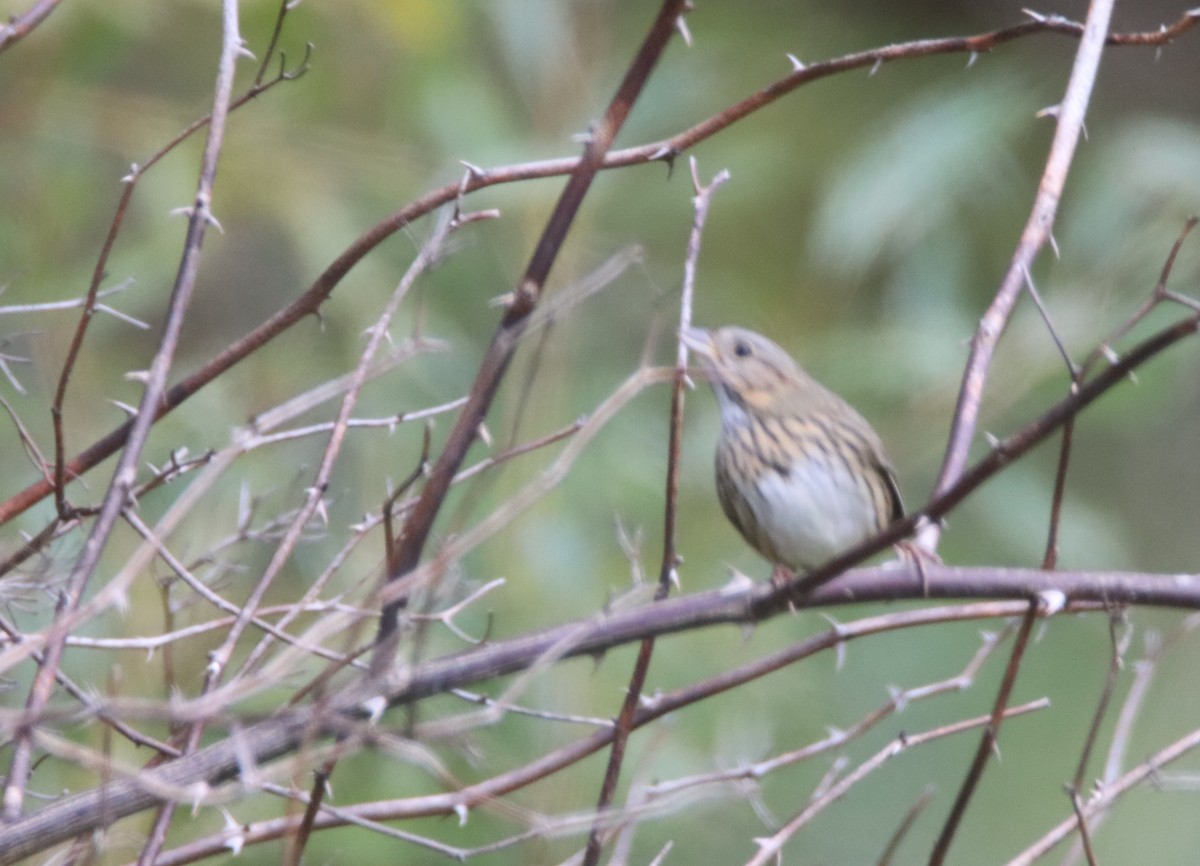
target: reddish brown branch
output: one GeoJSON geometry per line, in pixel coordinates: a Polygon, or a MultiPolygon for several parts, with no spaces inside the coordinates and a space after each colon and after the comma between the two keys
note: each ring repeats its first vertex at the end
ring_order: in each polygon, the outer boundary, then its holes
{"type": "MultiPolygon", "coordinates": [[[[234,0],[224,0],[223,35],[214,89],[212,118],[201,162],[200,176],[190,214],[185,243],[172,290],[162,335],[148,372],[138,414],[132,420],[128,438],[82,552],[70,572],[46,646],[44,661],[37,671],[26,700],[26,709],[36,718],[50,698],[68,632],[68,619],[80,602],[110,534],[135,485],[141,454],[165,387],[198,272],[200,252],[209,224],[215,221],[209,208],[229,108],[237,55],[241,47],[234,0]]],[[[22,809],[25,783],[32,765],[32,730],[22,729],[16,735],[3,796],[3,817],[10,820],[18,816],[22,809]]]]}
{"type": "MultiPolygon", "coordinates": [[[[654,598],[656,602],[667,599],[673,584],[677,585],[678,554],[676,544],[680,456],[682,444],[683,414],[687,381],[687,348],[678,341],[675,374],[671,392],[664,506],[664,538],[658,583],[654,598]]],[[[633,729],[637,709],[640,703],[654,645],[653,638],[642,642],[614,730],[611,750],[596,808],[597,819],[589,835],[582,866],[594,866],[598,862],[605,836],[604,816],[613,802],[629,735],[633,729]]],[[[728,172],[719,172],[707,187],[700,185],[694,159],[691,164],[694,192],[694,218],[686,255],[680,319],[680,332],[690,326],[695,275],[701,240],[713,194],[728,178],[728,172]]]]}
{"type": "Polygon", "coordinates": [[[998,739],[1000,727],[1005,717],[1012,690],[1034,624],[1037,618],[1038,602],[1031,601],[1016,637],[1010,659],[996,697],[990,719],[981,738],[971,765],[929,859],[930,866],[940,866],[944,862],[951,843],[998,739]]]}
{"type": "MultiPolygon", "coordinates": [[[[489,186],[564,175],[575,170],[580,159],[571,157],[472,171],[464,182],[456,181],[429,192],[389,216],[355,240],[300,297],[220,353],[168,391],[155,419],[171,412],[207,384],[310,314],[315,314],[347,273],[380,243],[415,220],[458,197],[489,186]]],[[[974,36],[907,42],[811,64],[670,138],[608,153],[600,168],[617,168],[671,159],[805,84],[836,74],[902,59],[954,53],[979,53],[1019,38],[1046,32],[1079,37],[1083,26],[1059,17],[1049,17],[974,36]]],[[[1164,46],[1194,27],[1200,19],[1200,12],[1189,10],[1172,23],[1154,31],[1109,35],[1109,45],[1164,46]]],[[[65,473],[68,478],[78,477],[111,455],[124,443],[131,425],[126,422],[66,463],[65,473]]],[[[24,512],[53,491],[52,483],[37,481],[0,504],[0,526],[24,512]]]]}
{"type": "MultiPolygon", "coordinates": [[[[76,513],[66,502],[65,491],[68,482],[109,456],[124,444],[134,425],[134,418],[69,462],[65,455],[65,433],[63,425],[63,409],[70,380],[78,360],[89,325],[95,313],[101,285],[108,271],[108,262],[124,224],[124,220],[134,193],[141,178],[161,160],[196,132],[209,125],[213,117],[211,113],[190,124],[143,163],[134,165],[129,173],[122,181],[123,189],[96,262],[79,321],[73,334],[59,376],[51,409],[55,454],[53,488],[59,520],[67,521],[76,513]],[[107,443],[102,451],[96,451],[96,446],[107,443]]],[[[270,60],[282,21],[282,11],[272,42],[254,85],[245,93],[229,104],[228,111],[232,112],[281,82],[295,80],[307,70],[307,55],[295,70],[287,70],[281,55],[279,74],[263,84],[260,78],[270,60]]],[[[154,421],[169,411],[171,389],[163,405],[155,407],[158,412],[154,421]]],[[[7,519],[0,516],[0,524],[7,519]]]]}
{"type": "MultiPolygon", "coordinates": [[[[671,36],[686,0],[666,0],[601,120],[596,125],[585,148],[561,194],[521,280],[508,300],[507,308],[486,351],[466,403],[416,503],[406,519],[400,543],[387,564],[387,582],[400,582],[418,565],[431,527],[450,485],[488,411],[526,325],[544,289],[545,282],[572,221],[606,155],[671,36]]],[[[401,599],[385,604],[380,617],[376,651],[372,659],[372,672],[380,674],[392,664],[399,613],[405,601],[401,599]]]]}

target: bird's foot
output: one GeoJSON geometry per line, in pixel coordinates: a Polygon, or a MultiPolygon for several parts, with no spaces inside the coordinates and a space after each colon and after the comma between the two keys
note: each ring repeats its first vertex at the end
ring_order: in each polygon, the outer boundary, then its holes
{"type": "Polygon", "coordinates": [[[918,542],[910,540],[898,541],[894,546],[901,564],[910,563],[916,568],[921,581],[922,595],[928,598],[928,579],[925,569],[926,564],[941,565],[942,561],[937,553],[923,546],[918,542]]]}
{"type": "MultiPolygon", "coordinates": [[[[796,573],[781,564],[774,564],[770,578],[771,586],[777,590],[782,589],[792,582],[796,578],[796,573]]],[[[797,610],[793,601],[789,597],[788,602],[788,607],[792,614],[796,614],[797,610]]]]}

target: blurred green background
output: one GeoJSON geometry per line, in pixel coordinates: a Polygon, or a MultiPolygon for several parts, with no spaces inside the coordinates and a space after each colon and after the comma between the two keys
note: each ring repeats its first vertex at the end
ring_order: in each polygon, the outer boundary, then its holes
{"type": "MultiPolygon", "coordinates": [[[[697,324],[739,324],[765,332],[863,412],[886,442],[910,505],[924,502],[937,471],[970,337],[1006,266],[1032,200],[1054,125],[1035,114],[1060,99],[1077,42],[1045,34],[1011,43],[968,64],[963,54],[903,61],[810,84],[694,149],[703,179],[728,168],[733,178],[716,196],[699,262],[697,324]]],[[[428,190],[461,177],[460,160],[489,168],[579,152],[574,139],[604,108],[653,13],[640,2],[308,0],[290,14],[282,42],[290,62],[314,44],[310,71],[235,113],[229,125],[212,206],[225,231],[209,233],[175,380],[295,297],[363,230],[428,190]]],[[[209,107],[220,30],[219,3],[66,3],[0,63],[0,305],[61,301],[84,293],[126,173],[209,107]]],[[[1055,230],[1060,255],[1042,254],[1033,275],[1069,352],[1080,361],[1147,296],[1185,219],[1200,206],[1200,31],[1166,48],[1109,49],[1055,230]]],[[[636,367],[650,337],[655,362],[670,362],[692,191],[683,160],[671,174],[661,162],[599,176],[551,276],[551,298],[634,244],[641,258],[602,292],[565,311],[518,356],[489,422],[498,447],[554,430],[589,412],[636,367]]],[[[614,526],[641,534],[643,567],[655,576],[661,540],[668,390],[645,393],[596,439],[565,482],[510,528],[459,564],[465,586],[503,576],[509,583],[462,623],[480,635],[491,610],[497,637],[590,615],[632,580],[614,526]]],[[[1063,509],[1061,567],[1195,572],[1198,560],[1200,386],[1197,346],[1188,342],[1153,363],[1080,420],[1063,509]]],[[[981,32],[1021,21],[1020,3],[699,2],[687,19],[695,44],[672,43],[617,146],[666,138],[788,73],[787,52],[809,62],[908,39],[981,32]]],[[[840,671],[829,654],[689,710],[634,738],[625,780],[666,779],[762,758],[851,725],[901,688],[955,675],[979,646],[976,624],[893,634],[852,644],[840,671]]],[[[1041,629],[1017,684],[1015,701],[1050,695],[1053,709],[1009,724],[952,853],[952,863],[1001,863],[1070,812],[1065,795],[1109,659],[1106,618],[1056,618],[1041,629]]],[[[413,293],[392,328],[398,340],[415,329],[449,344],[368,385],[356,416],[381,416],[441,403],[464,394],[499,314],[488,302],[513,287],[563,183],[554,179],[490,188],[469,197],[468,209],[499,208],[504,217],[459,231],[452,256],[413,293]]],[[[387,241],[352,272],[321,311],[209,387],[155,429],[144,459],[160,465],[174,448],[221,448],[247,419],[354,366],[369,326],[433,223],[427,219],[387,241]]],[[[975,746],[976,733],[906,753],[827,812],[787,848],[786,863],[873,863],[908,808],[929,783],[937,793],[895,862],[923,863],[975,746]]],[[[185,221],[169,212],[191,202],[202,140],[198,136],[169,156],[141,181],[104,285],[132,284],[108,303],[158,326],[178,260],[185,221]]],[[[1043,552],[1057,447],[1046,445],[990,482],[951,516],[941,552],[949,563],[1037,565],[1043,552]]],[[[277,603],[297,597],[420,454],[421,427],[352,432],[330,488],[329,529],[307,541],[272,594],[277,603]]],[[[720,516],[710,477],[717,408],[706,389],[688,398],[679,540],[684,591],[719,586],[731,565],[759,578],[769,571],[720,516]]],[[[65,406],[72,454],[125,419],[111,401],[137,404],[141,387],[122,376],[147,365],[158,334],[98,316],[65,406]]],[[[1067,372],[1036,310],[1024,301],[1001,345],[984,403],[981,433],[1009,434],[1067,393],[1067,372]]],[[[266,515],[299,506],[324,442],[314,437],[249,454],[171,544],[195,557],[234,531],[242,490],[262,498],[266,515]]],[[[631,862],[645,863],[670,839],[669,863],[742,862],[768,830],[748,800],[707,788],[695,803],[640,827],[631,862]]],[[[77,314],[62,312],[0,318],[0,342],[25,393],[0,379],[0,392],[46,453],[52,440],[48,406],[77,314]]],[[[1192,795],[1142,790],[1126,798],[1098,834],[1102,862],[1192,863],[1200,834],[1192,795]]],[[[662,641],[648,688],[672,689],[756,657],[827,626],[817,614],[775,620],[748,636],[727,628],[662,641]]],[[[1192,728],[1200,710],[1196,638],[1185,637],[1168,656],[1128,749],[1132,763],[1192,728]]],[[[493,775],[579,735],[565,725],[512,717],[438,753],[463,781],[493,775]]],[[[540,708],[610,717],[618,708],[633,656],[621,650],[599,663],[575,661],[539,678],[522,700],[540,708]]],[[[912,706],[845,752],[859,761],[897,735],[988,711],[1003,662],[995,657],[972,690],[912,706]]],[[[436,529],[440,538],[476,523],[546,467],[558,451],[549,448],[455,491],[436,529]]],[[[405,763],[366,755],[337,768],[335,804],[439,789],[405,763]]],[[[353,829],[314,837],[310,862],[444,862],[444,857],[353,829]]],[[[512,796],[512,804],[552,815],[592,805],[604,764],[598,760],[512,796]]],[[[68,656],[70,672],[101,684],[110,665],[123,671],[123,694],[163,695],[162,659],[133,654],[68,656]]],[[[72,535],[22,574],[21,626],[44,624],[57,580],[81,543],[72,535]]],[[[765,780],[762,802],[781,821],[799,809],[832,760],[828,755],[765,780]]],[[[462,831],[443,818],[404,826],[467,847],[519,831],[521,822],[478,810],[462,831]]],[[[126,614],[96,624],[118,635],[162,631],[163,599],[149,574],[126,614]]],[[[272,552],[263,540],[233,546],[219,588],[233,600],[248,591],[272,552]]],[[[0,427],[0,499],[38,478],[8,421],[0,427]]],[[[572,835],[477,858],[480,863],[560,862],[582,843],[572,835]]],[[[377,534],[348,561],[334,590],[373,584],[383,553],[377,534]]],[[[1184,6],[1146,1],[1117,9],[1117,29],[1154,29],[1184,6]]],[[[251,51],[263,52],[277,7],[259,0],[242,8],[242,32],[251,51]]],[[[198,688],[209,642],[195,641],[174,659],[179,684],[198,688]]],[[[1180,613],[1134,610],[1133,659],[1146,632],[1176,628],[1180,613]]],[[[1172,287],[1197,295],[1200,255],[1194,240],[1177,262],[1172,287]]],[[[51,517],[47,502],[3,529],[3,553],[51,517]]],[[[51,762],[32,781],[41,792],[87,783],[51,762]]],[[[141,818],[109,839],[114,863],[138,850],[141,818]]],[[[212,809],[177,827],[176,842],[221,827],[221,815],[212,809]]],[[[98,499],[112,461],[72,489],[78,504],[98,499]]],[[[111,574],[136,541],[119,530],[100,576],[111,574]]],[[[277,800],[234,805],[238,821],[280,813],[277,800]]],[[[147,521],[160,515],[175,496],[168,487],[140,503],[147,521]]],[[[241,863],[276,862],[280,849],[270,844],[243,852],[241,863]]],[[[1064,1],[1038,11],[1081,16],[1086,4],[1064,1]]],[[[466,709],[445,698],[429,705],[430,716],[466,709]]],[[[1162,310],[1134,333],[1144,335],[1176,314],[1162,310]]],[[[184,605],[176,622],[206,619],[209,611],[184,605]]],[[[880,610],[833,610],[843,620],[880,610]]],[[[28,4],[0,2],[5,18],[28,4]]],[[[331,403],[304,421],[332,418],[331,403]]]]}

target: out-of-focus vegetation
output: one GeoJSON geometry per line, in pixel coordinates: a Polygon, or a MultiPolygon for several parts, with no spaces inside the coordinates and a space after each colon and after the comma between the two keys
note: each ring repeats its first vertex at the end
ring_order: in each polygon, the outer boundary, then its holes
{"type": "MultiPolygon", "coordinates": [[[[1076,40],[1037,35],[973,59],[960,55],[909,60],[807,86],[694,149],[702,178],[728,168],[733,178],[717,195],[700,257],[696,323],[738,323],[769,334],[868,417],[886,442],[910,504],[924,502],[939,466],[969,338],[1005,267],[1027,214],[1054,126],[1036,115],[1062,96],[1076,40]]],[[[364,229],[429,189],[461,177],[463,161],[486,168],[569,154],[610,97],[649,19],[636,2],[307,0],[289,16],[282,40],[290,63],[314,44],[308,73],[236,111],[229,126],[212,207],[224,231],[209,233],[175,378],[191,370],[301,292],[364,229]]],[[[218,3],[130,1],[65,4],[0,63],[0,306],[78,298],[86,289],[126,173],[208,109],[220,29],[218,3]]],[[[1200,33],[1164,49],[1110,48],[1057,222],[1058,257],[1044,253],[1033,276],[1067,349],[1080,360],[1144,299],[1186,217],[1200,207],[1200,33]]],[[[631,244],[641,249],[638,265],[528,338],[488,424],[497,448],[552,431],[591,411],[649,352],[669,362],[692,192],[684,161],[600,175],[551,276],[551,299],[631,244]]],[[[654,575],[661,537],[668,390],[646,393],[601,434],[565,481],[515,525],[460,563],[462,581],[508,580],[463,626],[499,637],[592,614],[632,580],[614,525],[641,533],[643,565],[654,575]]],[[[1063,511],[1060,566],[1158,571],[1198,570],[1200,399],[1196,344],[1185,343],[1081,417],[1063,511]]],[[[1020,4],[699,3],[688,19],[694,45],[672,44],[617,146],[665,138],[786,74],[790,52],[806,62],[905,39],[977,32],[1021,21],[1020,4]]],[[[626,778],[673,778],[793,749],[864,716],[893,687],[955,675],[978,646],[977,627],[965,626],[858,641],[837,670],[831,657],[771,676],[635,736],[626,778]]],[[[553,179],[490,188],[468,198],[468,209],[499,208],[503,217],[458,231],[451,256],[415,290],[392,328],[398,340],[415,331],[447,343],[367,385],[357,416],[381,416],[442,403],[464,394],[499,314],[490,301],[513,287],[563,181],[553,179]]],[[[1109,661],[1106,619],[1051,619],[1023,666],[1015,700],[1050,695],[1053,709],[1005,726],[1002,760],[991,767],[961,833],[956,862],[997,862],[1070,811],[1060,785],[1069,779],[1109,661]]],[[[148,364],[178,257],[201,144],[197,136],[142,179],[104,284],[128,286],[106,302],[150,326],[147,331],[102,314],[93,324],[64,409],[70,454],[119,424],[142,388],[125,374],[148,364]]],[[[207,389],[154,430],[145,458],[158,465],[180,446],[195,454],[228,445],[232,427],[353,366],[380,307],[433,224],[427,219],[387,242],[352,272],[321,311],[207,389]]],[[[928,782],[938,793],[896,862],[922,862],[976,742],[971,734],[903,757],[800,835],[787,863],[870,863],[928,782]]],[[[982,488],[950,519],[941,552],[947,562],[1036,565],[1042,557],[1057,449],[1047,445],[982,488]]],[[[291,600],[323,569],[352,525],[417,465],[423,427],[353,431],[329,492],[329,533],[308,540],[273,593],[291,600]]],[[[679,538],[684,591],[721,584],[729,564],[759,578],[769,571],[720,516],[710,474],[717,409],[706,390],[689,397],[679,538]]],[[[324,441],[313,437],[257,451],[221,482],[202,516],[171,539],[179,553],[196,556],[235,530],[242,495],[259,496],[264,514],[297,507],[324,441]]],[[[1027,303],[1004,338],[984,403],[984,430],[1007,434],[1067,392],[1067,371],[1035,308],[1027,303]]],[[[0,352],[12,370],[0,393],[43,450],[52,440],[49,404],[77,313],[0,316],[0,352]]],[[[714,797],[640,828],[631,862],[646,862],[671,838],[673,863],[740,863],[764,828],[750,801],[714,797]]],[[[1132,796],[1100,831],[1108,862],[1191,863],[1198,840],[1190,798],[1146,791],[1132,796]]],[[[716,629],[661,642],[648,688],[677,687],[825,626],[816,614],[774,620],[751,635],[716,629]]],[[[453,773],[468,777],[518,765],[575,734],[554,722],[510,718],[438,753],[453,773]]],[[[525,702],[605,718],[617,710],[633,656],[621,651],[543,675],[525,702]]],[[[1138,757],[1189,728],[1200,710],[1189,638],[1162,671],[1129,751],[1138,757]]],[[[548,448],[458,490],[436,530],[441,538],[473,524],[554,459],[548,448]]],[[[903,729],[919,730],[989,710],[1001,665],[995,658],[972,689],[939,702],[914,705],[850,750],[861,759],[903,729]]],[[[164,698],[163,654],[68,654],[64,668],[83,682],[119,682],[122,695],[164,698]]],[[[337,768],[335,803],[402,796],[438,786],[406,765],[366,754],[337,768]]],[[[72,535],[4,591],[9,614],[31,631],[49,619],[56,580],[79,549],[72,535]]],[[[311,862],[442,862],[442,857],[351,829],[313,838],[311,862]]],[[[550,780],[515,796],[515,805],[552,815],[593,805],[602,764],[591,773],[550,780]]],[[[163,569],[138,584],[126,610],[97,624],[114,635],[154,634],[164,629],[163,569]]],[[[829,765],[827,758],[765,780],[761,803],[779,818],[795,812],[829,765]]],[[[8,420],[0,422],[0,500],[38,479],[8,420]]],[[[265,565],[271,546],[246,542],[229,551],[220,591],[236,599],[265,565]]],[[[478,858],[479,863],[560,862],[580,845],[573,835],[478,858]]],[[[477,810],[454,843],[472,846],[515,831],[505,813],[477,810]]],[[[341,570],[341,590],[378,578],[382,545],[363,544],[341,570]]],[[[242,8],[242,32],[251,51],[263,50],[277,9],[261,0],[242,8]]],[[[1152,29],[1182,9],[1160,2],[1124,5],[1116,29],[1152,29]]],[[[203,636],[169,658],[180,687],[198,685],[209,645],[203,636]]],[[[82,784],[69,768],[50,761],[30,781],[43,794],[82,784]]],[[[53,514],[47,501],[4,529],[4,553],[53,514]]],[[[1193,244],[1177,263],[1172,285],[1196,294],[1200,255],[1193,244]]],[[[112,863],[138,849],[145,822],[135,818],[112,840],[112,863]]],[[[71,488],[78,505],[103,492],[111,460],[71,488]]],[[[1134,635],[1173,628],[1179,615],[1137,610],[1134,635]]],[[[220,813],[208,809],[176,831],[180,840],[221,827],[220,813]]],[[[266,799],[231,806],[238,822],[282,811],[266,799]]],[[[137,539],[122,528],[102,567],[113,570],[137,539]]],[[[149,522],[173,501],[170,486],[139,503],[149,522]]],[[[247,849],[241,862],[277,862],[276,846],[247,849]]],[[[191,601],[172,614],[179,624],[210,615],[191,601]]],[[[405,830],[443,837],[448,821],[405,825],[405,830]]],[[[18,707],[29,672],[4,699],[18,707]]],[[[1038,11],[1082,15],[1081,2],[1038,11]]]]}

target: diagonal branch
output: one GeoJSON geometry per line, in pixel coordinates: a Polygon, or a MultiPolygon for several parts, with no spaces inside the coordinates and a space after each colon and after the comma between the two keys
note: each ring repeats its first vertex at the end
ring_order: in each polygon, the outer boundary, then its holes
{"type": "MultiPolygon", "coordinates": [[[[223,0],[223,35],[209,133],[202,158],[200,175],[189,220],[183,252],[172,290],[162,337],[150,367],[140,406],[94,525],[69,576],[59,613],[70,613],[78,606],[111,532],[127,502],[137,477],[137,466],[163,394],[199,268],[199,258],[206,231],[214,220],[210,207],[218,160],[224,140],[225,122],[229,111],[236,61],[242,45],[238,27],[236,0],[223,0]]],[[[67,623],[60,618],[53,627],[43,661],[31,686],[25,707],[36,717],[49,700],[68,631],[67,623]]],[[[17,734],[3,796],[3,817],[13,819],[22,811],[24,785],[32,764],[33,742],[28,729],[17,734]]]]}
{"type": "MultiPolygon", "coordinates": [[[[172,411],[213,380],[307,316],[315,314],[350,270],[387,238],[434,210],[466,194],[491,186],[572,173],[580,163],[576,156],[487,169],[472,169],[465,182],[456,181],[432,190],[379,222],[349,245],[304,293],[172,387],[157,410],[158,418],[172,411]]],[[[841,73],[905,59],[956,53],[975,54],[991,50],[1010,41],[1043,33],[1079,37],[1084,26],[1054,15],[974,36],[924,40],[895,44],[810,64],[670,138],[607,153],[600,168],[619,168],[676,158],[679,154],[808,83],[841,73]]],[[[1151,31],[1108,35],[1108,44],[1123,46],[1165,46],[1200,23],[1200,9],[1184,12],[1176,21],[1151,31]]],[[[65,477],[76,478],[116,452],[126,440],[133,422],[126,422],[66,462],[65,477]]],[[[0,504],[0,526],[32,507],[55,489],[51,483],[41,479],[0,504]]]]}
{"type": "MultiPolygon", "coordinates": [[[[1093,0],[1063,100],[1054,112],[1058,123],[1032,209],[1007,271],[991,304],[983,316],[973,339],[953,419],[944,461],[934,489],[934,496],[945,494],[962,476],[974,438],[982,399],[996,346],[1008,323],[1034,261],[1042,248],[1051,238],[1057,208],[1075,152],[1106,39],[1114,0],[1093,0]]],[[[924,546],[933,549],[940,531],[934,522],[922,533],[924,546]]]]}
{"type": "MultiPolygon", "coordinates": [[[[592,131],[584,153],[573,170],[521,280],[510,297],[505,312],[480,365],[467,402],[457,420],[417,502],[407,518],[399,544],[387,565],[387,581],[400,582],[417,567],[431,528],[450,485],[488,411],[530,316],[543,292],[547,278],[569,228],[606,155],[669,40],[686,5],[685,0],[666,0],[601,120],[592,131]]],[[[382,673],[391,663],[396,643],[398,618],[405,599],[400,598],[385,605],[381,615],[372,669],[373,673],[382,673]]]]}
{"type": "MultiPolygon", "coordinates": [[[[687,381],[687,347],[679,338],[670,407],[664,517],[664,537],[659,579],[654,598],[656,602],[666,599],[673,584],[678,585],[677,569],[679,560],[676,544],[680,453],[682,445],[683,414],[687,381]]],[[[596,808],[596,819],[588,838],[582,866],[595,866],[599,859],[607,830],[605,817],[614,799],[627,744],[642,696],[654,646],[653,638],[642,642],[616,723],[609,758],[596,808]]],[[[700,184],[694,156],[690,164],[694,193],[694,216],[685,259],[684,277],[681,295],[679,331],[684,332],[691,325],[696,269],[703,232],[713,194],[730,178],[727,171],[718,172],[707,187],[700,184]]]]}

